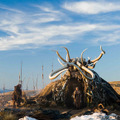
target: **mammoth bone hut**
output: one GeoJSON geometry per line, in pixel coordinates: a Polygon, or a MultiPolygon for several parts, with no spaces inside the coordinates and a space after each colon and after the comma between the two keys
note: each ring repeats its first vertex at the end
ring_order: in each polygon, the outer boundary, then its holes
{"type": "Polygon", "coordinates": [[[60,79],[50,83],[43,89],[39,95],[39,102],[41,99],[41,104],[43,99],[44,99],[50,103],[54,102],[57,105],[62,105],[68,107],[75,107],[82,108],[88,106],[96,106],[101,103],[102,104],[105,106],[110,105],[111,105],[114,103],[120,104],[119,101],[120,101],[120,97],[107,81],[106,81],[102,78],[93,70],[96,64],[102,57],[105,53],[105,52],[100,45],[100,48],[101,52],[97,59],[92,60],[88,59],[87,62],[83,57],[83,53],[87,50],[85,49],[81,54],[81,58],[77,57],[75,58],[71,58],[69,52],[69,50],[65,47],[63,47],[66,51],[67,52],[66,59],[65,59],[60,55],[58,51],[55,51],[59,58],[58,59],[59,63],[63,66],[57,70],[53,71],[49,76],[49,79],[52,80],[56,78],[62,73],[64,72],[64,74],[60,79]],[[75,103],[77,99],[75,93],[76,89],[77,89],[80,96],[77,102],[77,104],[75,103]],[[61,59],[62,61],[62,62],[60,61],[61,59]]]}

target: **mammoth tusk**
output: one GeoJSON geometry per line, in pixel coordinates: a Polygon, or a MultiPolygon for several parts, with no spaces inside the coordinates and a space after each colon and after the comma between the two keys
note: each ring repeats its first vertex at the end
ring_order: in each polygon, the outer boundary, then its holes
{"type": "Polygon", "coordinates": [[[101,51],[102,51],[98,58],[97,58],[93,60],[91,60],[91,63],[93,63],[99,60],[103,55],[104,53],[105,55],[105,52],[102,48],[102,46],[100,46],[101,51]]]}
{"type": "Polygon", "coordinates": [[[88,61],[89,60],[92,58],[88,57],[88,61]]]}
{"type": "Polygon", "coordinates": [[[95,66],[96,65],[92,66],[88,66],[89,69],[93,69],[95,66]]]}
{"type": "Polygon", "coordinates": [[[91,70],[95,75],[97,77],[96,81],[100,82],[101,84],[101,80],[99,75],[93,70],[91,70]]]}
{"type": "Polygon", "coordinates": [[[83,54],[87,49],[87,48],[84,50],[83,51],[81,54],[81,62],[83,65],[83,54]]]}
{"type": "Polygon", "coordinates": [[[70,62],[70,57],[68,49],[66,47],[62,47],[66,49],[67,53],[67,57],[69,62],[70,62]]]}
{"type": "Polygon", "coordinates": [[[87,79],[92,80],[96,77],[95,76],[93,72],[84,66],[80,67],[92,76],[91,78],[87,76],[82,72],[82,73],[87,79]]]}
{"type": "Polygon", "coordinates": [[[58,57],[58,61],[63,67],[64,65],[59,59],[58,57]]]}
{"type": "Polygon", "coordinates": [[[93,69],[98,61],[97,61],[92,64],[93,65],[88,66],[89,69],[93,69]]]}
{"type": "Polygon", "coordinates": [[[52,80],[56,78],[63,72],[67,70],[68,70],[68,66],[66,64],[65,66],[51,73],[50,72],[49,79],[52,80]]]}
{"type": "Polygon", "coordinates": [[[94,73],[90,70],[81,64],[81,63],[77,62],[77,65],[75,65],[74,63],[68,63],[68,65],[72,65],[75,66],[85,76],[85,78],[89,79],[89,80],[93,80],[95,77],[94,73]],[[79,67],[81,67],[83,70],[85,70],[86,72],[89,73],[92,77],[91,78],[85,75],[82,70],[79,67]],[[78,66],[77,65],[78,65],[78,66]]]}
{"type": "Polygon", "coordinates": [[[94,73],[90,70],[87,68],[85,66],[81,65],[82,64],[77,61],[77,65],[78,65],[77,68],[87,79],[93,80],[95,77],[94,73]],[[79,67],[81,67],[84,70],[89,73],[93,77],[91,78],[85,75],[79,67]],[[78,67],[78,66],[80,66],[78,67]]]}
{"type": "Polygon", "coordinates": [[[62,58],[58,52],[57,50],[56,53],[58,56],[59,57],[61,57],[59,58],[65,62],[68,62],[66,60],[62,58]]]}
{"type": "Polygon", "coordinates": [[[104,49],[103,51],[101,44],[100,46],[100,50],[101,50],[104,55],[105,53],[104,49]]]}
{"type": "Polygon", "coordinates": [[[65,69],[60,71],[55,75],[54,74],[56,73],[52,73],[49,75],[49,79],[52,80],[56,78],[63,72],[68,70],[69,69],[65,69]]]}
{"type": "Polygon", "coordinates": [[[68,56],[66,54],[66,61],[68,61],[68,56]]]}

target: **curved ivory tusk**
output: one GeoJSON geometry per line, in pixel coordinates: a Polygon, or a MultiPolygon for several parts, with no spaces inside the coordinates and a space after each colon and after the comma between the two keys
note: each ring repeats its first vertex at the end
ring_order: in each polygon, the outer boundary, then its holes
{"type": "Polygon", "coordinates": [[[58,57],[58,61],[63,67],[64,65],[59,59],[58,57]]]}
{"type": "Polygon", "coordinates": [[[89,60],[92,58],[88,57],[88,61],[89,60]]]}
{"type": "Polygon", "coordinates": [[[88,66],[89,69],[93,69],[95,66],[96,65],[92,66],[88,66]]]}
{"type": "Polygon", "coordinates": [[[93,66],[88,66],[89,69],[93,69],[98,61],[95,62],[91,65],[93,66]]]}
{"type": "Polygon", "coordinates": [[[96,81],[100,82],[101,84],[101,80],[99,75],[93,70],[91,70],[95,75],[97,77],[96,81]]]}
{"type": "Polygon", "coordinates": [[[68,61],[68,56],[66,54],[66,61],[68,61]]]}
{"type": "Polygon", "coordinates": [[[100,46],[101,51],[102,51],[98,58],[97,58],[93,60],[91,60],[91,63],[93,63],[99,60],[103,55],[104,53],[105,55],[105,52],[102,48],[102,46],[100,46]]]}
{"type": "Polygon", "coordinates": [[[83,65],[83,54],[87,49],[87,48],[84,50],[83,51],[81,54],[81,62],[83,65]]]}
{"type": "Polygon", "coordinates": [[[58,52],[57,50],[56,53],[60,59],[64,61],[64,62],[68,62],[66,60],[62,58],[58,52]]]}
{"type": "Polygon", "coordinates": [[[62,47],[66,49],[67,53],[68,60],[70,63],[70,57],[68,49],[66,47],[62,47]]]}
{"type": "Polygon", "coordinates": [[[93,80],[95,77],[94,73],[90,70],[77,61],[77,65],[75,65],[74,63],[68,63],[68,65],[72,65],[75,66],[85,77],[90,80],[93,80]],[[81,69],[79,68],[80,66],[82,69],[85,70],[87,73],[89,73],[92,77],[91,78],[85,75],[81,69]],[[79,65],[77,66],[77,65],[79,65]]]}
{"type": "Polygon", "coordinates": [[[105,53],[105,51],[103,50],[101,45],[100,44],[100,49],[103,53],[104,55],[105,53]]]}
{"type": "Polygon", "coordinates": [[[68,70],[68,66],[66,64],[65,66],[51,73],[50,72],[49,79],[51,80],[55,79],[57,77],[63,72],[67,70],[68,70]]]}

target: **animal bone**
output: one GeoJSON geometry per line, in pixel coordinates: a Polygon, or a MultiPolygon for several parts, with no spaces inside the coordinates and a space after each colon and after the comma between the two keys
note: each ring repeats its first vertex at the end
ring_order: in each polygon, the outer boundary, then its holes
{"type": "Polygon", "coordinates": [[[83,54],[87,49],[87,48],[84,50],[83,51],[81,54],[81,62],[83,65],[83,54]]]}
{"type": "Polygon", "coordinates": [[[62,47],[66,49],[67,53],[67,57],[69,62],[70,62],[70,57],[68,49],[66,47],[62,47]]]}
{"type": "Polygon", "coordinates": [[[104,53],[105,55],[105,52],[102,48],[102,46],[100,46],[100,50],[102,51],[98,58],[95,59],[90,62],[93,63],[99,60],[103,55],[104,53]]]}
{"type": "Polygon", "coordinates": [[[97,62],[103,55],[104,53],[105,55],[105,50],[104,52],[101,46],[100,47],[101,51],[102,51],[99,57],[94,60],[90,61],[90,59],[88,59],[88,61],[83,60],[83,54],[87,49],[84,50],[81,54],[81,58],[74,58],[70,59],[70,57],[68,49],[66,47],[62,47],[67,51],[67,55],[68,61],[62,58],[59,53],[60,52],[56,51],[57,54],[62,61],[65,62],[64,64],[58,59],[59,62],[63,67],[53,72],[49,75],[49,79],[51,79],[51,80],[56,78],[57,77],[63,72],[69,69],[69,67],[73,66],[71,67],[73,67],[73,71],[74,71],[78,70],[84,77],[90,80],[94,80],[95,76],[94,72],[90,69],[93,69],[94,68],[97,62]],[[87,76],[86,73],[90,74],[91,77],[87,76]]]}

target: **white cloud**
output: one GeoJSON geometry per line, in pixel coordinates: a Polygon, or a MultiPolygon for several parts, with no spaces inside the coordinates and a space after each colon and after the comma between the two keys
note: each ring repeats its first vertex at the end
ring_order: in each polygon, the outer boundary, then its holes
{"type": "Polygon", "coordinates": [[[59,21],[61,19],[51,17],[47,18],[49,17],[43,17],[45,18],[40,18],[36,20],[33,20],[33,22],[37,24],[38,23],[45,23],[55,21],[59,21]]]}
{"type": "Polygon", "coordinates": [[[102,23],[95,23],[91,24],[86,22],[83,23],[71,21],[70,22],[66,21],[67,15],[64,14],[60,11],[52,9],[54,8],[49,8],[37,6],[38,10],[37,12],[31,12],[33,13],[26,12],[16,13],[12,11],[9,13],[9,17],[6,11],[3,11],[3,12],[2,16],[0,13],[0,31],[4,32],[6,34],[1,36],[0,37],[0,50],[20,49],[29,49],[36,48],[47,45],[58,45],[67,44],[72,42],[75,40],[81,40],[83,39],[85,35],[89,35],[89,32],[92,33],[96,34],[97,37],[96,40],[92,41],[93,38],[89,38],[88,42],[97,42],[97,43],[101,42],[106,41],[106,43],[111,43],[115,42],[116,44],[119,43],[118,36],[119,38],[119,32],[116,32],[114,35],[117,37],[113,37],[111,34],[116,31],[119,31],[120,27],[120,25],[115,25],[113,24],[109,25],[102,23]],[[108,35],[103,32],[107,32],[110,34],[108,35]],[[99,36],[102,39],[98,39],[99,36]]]}
{"type": "Polygon", "coordinates": [[[55,10],[47,9],[48,10],[42,8],[43,10],[48,12],[42,12],[40,11],[36,13],[31,14],[27,13],[26,12],[17,14],[13,12],[12,11],[9,15],[9,17],[6,12],[5,12],[4,16],[0,16],[0,31],[2,31],[6,33],[6,36],[1,36],[0,39],[0,50],[19,49],[24,49],[33,47],[34,48],[39,47],[45,45],[52,45],[65,44],[70,43],[73,39],[74,35],[81,34],[87,31],[91,31],[91,30],[95,29],[95,25],[85,24],[84,25],[80,24],[73,24],[69,25],[67,24],[63,24],[63,23],[59,25],[51,24],[48,22],[62,21],[62,19],[66,19],[65,18],[63,13],[55,10]],[[48,13],[49,11],[49,15],[48,13]],[[44,26],[43,24],[44,22],[44,26]]]}
{"type": "Polygon", "coordinates": [[[34,5],[34,6],[39,8],[40,9],[45,12],[52,13],[57,13],[61,14],[61,12],[57,10],[53,10],[53,9],[51,5],[47,6],[34,5]]]}
{"type": "Polygon", "coordinates": [[[81,1],[79,2],[68,2],[64,3],[63,8],[64,8],[70,11],[81,14],[96,14],[109,12],[114,11],[120,11],[120,2],[116,3],[112,2],[114,3],[111,2],[99,1],[100,2],[96,1],[81,1]]]}
{"type": "MultiPolygon", "coordinates": [[[[29,25],[27,26],[21,26],[20,28],[16,25],[17,30],[14,28],[10,29],[6,29],[11,35],[6,37],[1,37],[0,46],[1,46],[0,50],[15,49],[19,46],[24,45],[29,46],[29,44],[33,44],[34,46],[35,47],[45,45],[53,45],[69,43],[72,39],[70,38],[76,35],[81,34],[88,31],[94,30],[96,26],[94,25],[88,25],[90,24],[82,25],[81,24],[79,25],[77,24],[76,26],[70,25],[72,26],[64,25],[57,26],[55,25],[51,25],[44,27],[40,27],[35,26],[30,27],[29,25]],[[23,29],[23,30],[25,33],[18,31],[23,31],[19,29],[23,29]],[[61,39],[57,38],[57,36],[61,36],[61,39]],[[63,40],[67,37],[67,38],[71,40],[63,40]]],[[[4,30],[5,31],[5,27],[4,30]]],[[[23,46],[22,48],[24,48],[23,46]]]]}
{"type": "Polygon", "coordinates": [[[1,5],[0,3],[0,9],[1,9],[13,12],[18,13],[24,13],[21,11],[16,9],[10,8],[4,5],[1,5]]]}
{"type": "Polygon", "coordinates": [[[120,44],[120,31],[118,28],[118,30],[110,32],[106,34],[107,33],[101,33],[99,34],[99,38],[95,39],[94,38],[94,43],[100,43],[101,45],[101,43],[105,45],[113,45],[120,44]]]}
{"type": "MultiPolygon", "coordinates": [[[[98,31],[104,31],[120,29],[120,26],[116,26],[112,25],[111,26],[96,24],[77,24],[79,23],[72,25],[49,25],[45,27],[46,26],[30,26],[28,25],[24,26],[20,26],[20,27],[16,25],[15,27],[11,29],[7,29],[8,33],[9,31],[11,35],[6,37],[1,37],[0,46],[1,46],[0,50],[17,49],[23,49],[30,48],[32,44],[33,49],[34,48],[45,45],[51,45],[66,44],[72,42],[75,38],[83,35],[84,33],[98,31]],[[21,31],[23,30],[24,32],[21,31]]],[[[115,39],[112,40],[115,41],[115,39]]],[[[107,36],[106,39],[107,41],[107,36]]],[[[98,41],[99,43],[99,40],[98,41]]]]}

